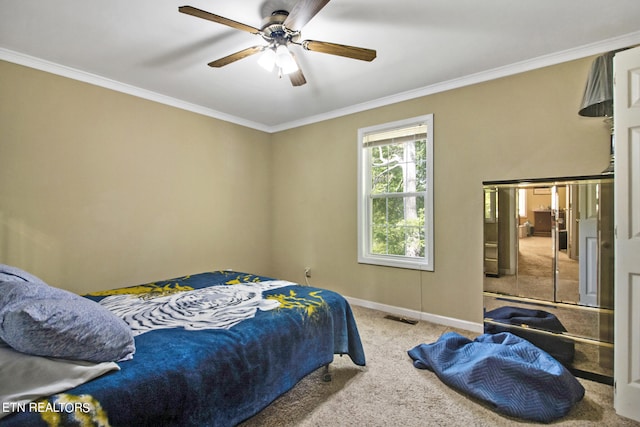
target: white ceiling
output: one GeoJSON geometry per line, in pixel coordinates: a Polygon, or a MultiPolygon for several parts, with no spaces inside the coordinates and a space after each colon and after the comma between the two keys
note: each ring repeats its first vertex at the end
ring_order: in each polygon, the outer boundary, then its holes
{"type": "Polygon", "coordinates": [[[259,36],[177,12],[179,6],[190,5],[259,28],[263,17],[278,9],[290,10],[297,0],[55,0],[0,0],[0,58],[122,91],[262,130],[271,132],[476,82],[640,43],[640,0],[332,0],[302,30],[302,38],[376,49],[377,57],[372,63],[293,48],[308,82],[302,87],[293,87],[288,78],[268,73],[257,65],[258,54],[221,68],[207,67],[208,62],[262,42],[259,36]]]}

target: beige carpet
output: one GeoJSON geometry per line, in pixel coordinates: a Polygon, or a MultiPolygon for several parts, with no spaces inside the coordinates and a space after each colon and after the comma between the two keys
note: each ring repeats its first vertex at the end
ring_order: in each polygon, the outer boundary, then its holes
{"type": "Polygon", "coordinates": [[[579,303],[579,262],[568,257],[566,251],[558,251],[558,278],[557,289],[554,289],[553,254],[552,239],[548,237],[533,236],[519,239],[518,270],[517,276],[501,276],[497,278],[485,277],[485,291],[495,292],[531,298],[543,299],[549,301],[554,301],[557,297],[557,302],[579,303]]]}
{"type": "Polygon", "coordinates": [[[553,252],[552,239],[548,237],[533,236],[519,239],[518,270],[518,274],[530,276],[549,276],[553,274],[553,252]]]}
{"type": "MultiPolygon", "coordinates": [[[[367,358],[367,366],[363,368],[355,366],[348,357],[336,357],[331,369],[334,381],[327,383],[322,381],[322,369],[313,373],[263,411],[241,425],[245,427],[280,426],[416,426],[498,426],[531,425],[536,423],[517,420],[497,414],[478,401],[468,398],[445,385],[432,372],[415,369],[406,351],[417,345],[435,341],[442,333],[454,329],[422,321],[413,326],[383,318],[386,313],[353,306],[367,358]]],[[[586,395],[565,418],[552,424],[562,426],[640,426],[640,424],[616,415],[612,405],[612,387],[580,379],[586,390],[586,395]]],[[[457,330],[473,339],[476,334],[457,330]]]]}

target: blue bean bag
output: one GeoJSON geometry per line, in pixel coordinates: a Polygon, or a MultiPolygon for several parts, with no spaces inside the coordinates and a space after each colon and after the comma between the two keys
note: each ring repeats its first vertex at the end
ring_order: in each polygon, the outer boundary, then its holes
{"type": "Polygon", "coordinates": [[[429,344],[421,344],[408,351],[416,368],[431,370],[447,385],[489,404],[495,411],[510,416],[540,422],[550,422],[566,415],[575,404],[584,397],[584,388],[563,365],[548,354],[524,339],[507,332],[496,334],[482,334],[473,341],[455,332],[444,333],[436,342],[429,344]]]}
{"type": "Polygon", "coordinates": [[[560,336],[553,336],[537,333],[534,329],[540,329],[551,332],[558,333],[566,332],[566,329],[554,314],[541,310],[527,309],[519,307],[507,306],[503,306],[485,313],[485,318],[490,318],[496,321],[507,324],[503,326],[485,323],[484,328],[484,333],[491,333],[510,332],[523,338],[545,351],[562,363],[568,365],[573,361],[575,353],[575,345],[573,341],[569,339],[565,339],[560,336]],[[523,324],[535,328],[530,330],[518,330],[510,327],[507,325],[515,325],[519,326],[523,324]]]}

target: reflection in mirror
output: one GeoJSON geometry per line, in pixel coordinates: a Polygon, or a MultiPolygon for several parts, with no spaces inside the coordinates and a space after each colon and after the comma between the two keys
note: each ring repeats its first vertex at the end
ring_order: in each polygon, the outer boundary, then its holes
{"type": "Polygon", "coordinates": [[[517,238],[518,246],[517,281],[520,296],[554,301],[554,257],[552,231],[552,187],[535,187],[533,188],[518,188],[518,205],[517,238]]]}
{"type": "Polygon", "coordinates": [[[485,188],[484,195],[485,214],[484,219],[484,255],[485,275],[492,277],[499,277],[499,263],[498,259],[499,255],[498,246],[498,222],[497,200],[498,198],[497,189],[493,188],[485,188]]]}
{"type": "Polygon", "coordinates": [[[607,176],[544,180],[484,183],[485,208],[484,217],[484,273],[485,330],[495,331],[520,329],[520,335],[526,334],[528,339],[551,334],[541,342],[548,346],[545,350],[553,354],[562,355],[563,363],[577,371],[594,373],[608,379],[612,374],[613,334],[613,178],[607,176]],[[511,319],[492,319],[491,316],[502,316],[508,312],[511,319]]]}

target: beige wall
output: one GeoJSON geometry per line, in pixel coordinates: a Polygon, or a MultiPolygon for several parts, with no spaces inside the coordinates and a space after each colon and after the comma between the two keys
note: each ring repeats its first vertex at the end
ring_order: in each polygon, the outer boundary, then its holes
{"type": "Polygon", "coordinates": [[[95,290],[136,284],[219,268],[229,268],[267,274],[269,269],[269,172],[268,157],[270,135],[131,96],[5,62],[0,62],[0,262],[19,266],[38,275],[53,285],[81,293],[95,290]]]}
{"type": "Polygon", "coordinates": [[[300,281],[304,267],[312,268],[312,285],[331,288],[351,297],[480,323],[482,312],[482,218],[483,212],[482,181],[537,177],[567,176],[598,173],[608,165],[608,139],[606,127],[600,119],[580,118],[577,113],[591,59],[589,58],[466,87],[275,134],[273,146],[273,269],[279,277],[300,281]],[[435,272],[424,272],[357,264],[356,219],[357,128],[423,115],[434,112],[435,246],[435,272]]]}
{"type": "Polygon", "coordinates": [[[480,323],[482,310],[482,180],[597,174],[608,164],[607,130],[599,119],[580,118],[576,113],[591,59],[586,59],[441,93],[271,135],[12,64],[0,62],[0,261],[26,268],[52,284],[79,292],[138,283],[216,268],[233,268],[301,282],[305,266],[312,269],[311,283],[356,298],[480,323]],[[356,250],[356,129],[429,113],[435,114],[435,272],[425,272],[357,264],[356,250]]]}

